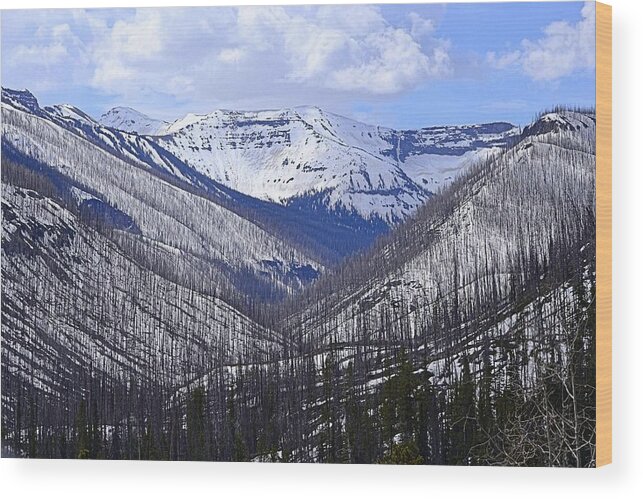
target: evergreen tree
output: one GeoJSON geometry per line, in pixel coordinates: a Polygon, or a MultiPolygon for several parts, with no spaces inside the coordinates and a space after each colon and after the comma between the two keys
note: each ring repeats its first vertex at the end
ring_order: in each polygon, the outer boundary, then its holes
{"type": "Polygon", "coordinates": [[[188,459],[197,461],[206,459],[206,441],[205,392],[204,387],[196,387],[191,391],[188,403],[187,418],[188,459]]]}
{"type": "Polygon", "coordinates": [[[84,399],[81,400],[77,411],[75,424],[76,442],[76,457],[79,459],[87,459],[90,457],[88,429],[87,425],[86,404],[84,399]]]}
{"type": "Polygon", "coordinates": [[[476,395],[475,384],[470,369],[468,358],[466,356],[461,359],[462,374],[453,389],[453,394],[449,407],[449,437],[448,464],[461,465],[475,464],[471,460],[471,450],[476,440],[477,427],[476,422],[476,395]]]}

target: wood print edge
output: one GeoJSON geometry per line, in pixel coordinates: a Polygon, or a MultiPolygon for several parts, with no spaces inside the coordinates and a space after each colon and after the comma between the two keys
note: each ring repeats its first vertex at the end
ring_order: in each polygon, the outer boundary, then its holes
{"type": "Polygon", "coordinates": [[[596,441],[596,466],[601,466],[612,463],[612,288],[612,127],[612,6],[596,2],[596,111],[597,115],[596,160],[596,208],[597,212],[596,277],[597,286],[596,295],[596,441]]]}

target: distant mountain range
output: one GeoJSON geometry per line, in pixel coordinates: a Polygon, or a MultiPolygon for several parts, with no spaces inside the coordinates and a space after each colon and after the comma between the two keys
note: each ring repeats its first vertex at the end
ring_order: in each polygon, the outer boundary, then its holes
{"type": "MultiPolygon", "coordinates": [[[[74,106],[60,105],[40,110],[64,120],[71,126],[103,127],[146,137],[149,147],[157,146],[170,153],[195,172],[243,194],[284,205],[315,204],[316,208],[353,214],[367,221],[382,221],[389,226],[404,220],[433,193],[449,184],[462,170],[477,160],[501,149],[519,134],[519,128],[508,123],[437,127],[400,131],[365,124],[312,107],[257,112],[217,111],[202,115],[190,114],[171,123],[151,118],[130,108],[114,107],[96,121],[74,106]]],[[[39,110],[36,98],[27,91],[14,91],[3,89],[3,99],[32,110],[39,110]]],[[[149,151],[130,151],[127,145],[112,144],[117,152],[145,159],[149,151]]],[[[160,165],[174,175],[185,176],[176,166],[160,165]]],[[[127,142],[137,140],[126,135],[127,142]]]]}

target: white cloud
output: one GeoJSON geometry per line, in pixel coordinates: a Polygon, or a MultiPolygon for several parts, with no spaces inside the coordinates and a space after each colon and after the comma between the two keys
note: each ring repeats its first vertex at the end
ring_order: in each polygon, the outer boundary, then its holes
{"type": "Polygon", "coordinates": [[[491,51],[487,56],[487,60],[492,67],[503,69],[518,66],[529,76],[535,80],[555,80],[572,74],[577,71],[595,68],[595,7],[594,2],[586,2],[581,11],[582,20],[575,24],[561,21],[549,24],[544,30],[544,37],[535,41],[524,39],[520,49],[499,55],[491,51]]]}
{"type": "Polygon", "coordinates": [[[498,55],[494,52],[489,52],[487,55],[487,62],[493,67],[497,69],[506,69],[520,63],[522,53],[517,50],[498,55]]]}
{"type": "Polygon", "coordinates": [[[80,71],[87,63],[88,59],[83,42],[75,34],[68,23],[52,23],[48,25],[40,25],[27,36],[17,36],[13,39],[17,41],[8,51],[4,46],[5,41],[3,37],[3,81],[7,74],[18,73],[29,79],[29,88],[35,91],[43,91],[50,90],[64,84],[71,85],[80,79],[80,71]],[[65,70],[64,82],[60,81],[61,67],[65,70]],[[26,44],[23,40],[30,40],[26,44]]]}
{"type": "Polygon", "coordinates": [[[36,32],[34,43],[30,44],[21,44],[15,47],[11,54],[10,60],[12,64],[17,64],[40,66],[46,67],[62,63],[73,55],[78,55],[78,48],[82,45],[78,39],[72,32],[68,24],[64,23],[62,24],[57,24],[51,27],[40,27],[36,32]]]}
{"type": "Polygon", "coordinates": [[[242,49],[237,47],[238,48],[226,48],[221,50],[218,55],[218,60],[225,63],[236,63],[240,62],[244,59],[246,55],[246,51],[242,49]]]}
{"type": "Polygon", "coordinates": [[[142,62],[153,60],[163,51],[163,28],[159,11],[147,9],[138,9],[133,19],[116,21],[111,28],[95,25],[98,37],[93,45],[92,56],[94,60],[95,67],[92,84],[97,87],[110,91],[118,91],[137,84],[136,79],[141,76],[138,65],[142,62]]]}
{"type": "Polygon", "coordinates": [[[360,58],[362,62],[355,62],[343,68],[330,72],[328,82],[334,88],[345,90],[364,90],[376,94],[396,93],[406,88],[414,86],[423,79],[443,76],[449,73],[449,56],[443,47],[434,48],[431,55],[425,54],[418,43],[412,38],[410,34],[402,30],[390,28],[384,31],[367,36],[361,49],[366,52],[371,52],[360,58]]]}
{"type": "MultiPolygon", "coordinates": [[[[449,74],[451,64],[448,44],[434,37],[432,21],[416,14],[403,17],[403,25],[393,27],[378,7],[365,5],[331,6],[273,7],[64,10],[22,24],[21,36],[11,40],[33,39],[30,44],[6,49],[15,61],[11,71],[26,75],[25,64],[48,64],[48,79],[60,88],[68,84],[68,75],[74,73],[74,84],[92,88],[116,103],[135,106],[166,103],[169,96],[182,109],[198,112],[205,106],[277,106],[351,101],[357,92],[360,99],[402,92],[413,88],[421,82],[449,74]]],[[[30,80],[43,79],[44,69],[35,67],[28,75],[30,80]]]]}
{"type": "Polygon", "coordinates": [[[66,46],[59,42],[55,42],[47,45],[19,45],[13,53],[11,58],[13,63],[20,63],[47,66],[58,64],[62,62],[69,55],[66,46]]]}
{"type": "Polygon", "coordinates": [[[433,32],[435,28],[433,21],[429,19],[424,18],[415,12],[411,12],[408,16],[411,22],[411,34],[416,40],[433,32]]]}
{"type": "Polygon", "coordinates": [[[450,60],[446,44],[438,40],[427,40],[424,47],[412,33],[414,29],[417,37],[427,35],[433,28],[432,22],[417,15],[411,17],[411,30],[391,27],[376,7],[354,5],[341,7],[325,6],[318,9],[311,15],[293,14],[279,7],[269,9],[250,7],[239,9],[238,24],[243,48],[248,52],[281,52],[283,60],[288,64],[284,79],[299,83],[345,91],[359,91],[375,94],[386,94],[395,93],[414,86],[424,79],[437,78],[448,74],[450,70],[450,60]]]}

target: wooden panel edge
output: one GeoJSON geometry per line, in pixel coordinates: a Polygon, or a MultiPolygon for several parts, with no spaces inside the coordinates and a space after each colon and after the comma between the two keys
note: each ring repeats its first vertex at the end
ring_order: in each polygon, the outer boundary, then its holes
{"type": "Polygon", "coordinates": [[[611,6],[596,2],[596,114],[597,118],[596,139],[596,209],[597,213],[596,268],[596,393],[596,466],[602,466],[612,462],[612,10],[611,6]]]}

